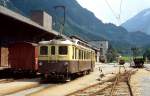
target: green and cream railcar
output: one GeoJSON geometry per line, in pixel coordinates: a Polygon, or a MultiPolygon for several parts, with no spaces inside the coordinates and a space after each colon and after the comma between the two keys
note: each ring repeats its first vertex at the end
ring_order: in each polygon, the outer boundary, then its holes
{"type": "Polygon", "coordinates": [[[72,42],[71,40],[54,40],[56,39],[49,41],[43,41],[39,43],[39,72],[43,74],[47,77],[54,78],[65,78],[67,79],[77,74],[83,74],[88,73],[93,70],[95,62],[95,51],[91,48],[90,47],[81,45],[76,42],[72,42]]]}

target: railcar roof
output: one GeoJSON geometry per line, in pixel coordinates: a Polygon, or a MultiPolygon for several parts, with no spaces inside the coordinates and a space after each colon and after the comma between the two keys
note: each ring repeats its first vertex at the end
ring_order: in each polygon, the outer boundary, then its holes
{"type": "Polygon", "coordinates": [[[59,38],[59,40],[55,39],[48,41],[42,41],[38,43],[41,45],[46,45],[57,44],[61,44],[70,45],[74,44],[71,40],[63,39],[60,40],[59,38]]]}
{"type": "Polygon", "coordinates": [[[52,40],[51,39],[50,44],[61,44],[70,45],[75,44],[71,41],[69,40],[65,40],[61,39],[63,40],[52,40]]]}
{"type": "Polygon", "coordinates": [[[42,41],[38,43],[41,45],[74,45],[88,50],[93,50],[89,47],[88,47],[77,44],[77,41],[72,41],[68,39],[52,39],[54,40],[46,41],[42,41]]]}

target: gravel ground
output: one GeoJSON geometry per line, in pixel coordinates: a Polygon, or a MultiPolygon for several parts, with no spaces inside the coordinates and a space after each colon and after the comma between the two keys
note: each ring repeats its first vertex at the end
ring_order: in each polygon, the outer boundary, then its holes
{"type": "MultiPolygon", "coordinates": [[[[142,96],[150,96],[150,70],[149,72],[145,72],[146,76],[142,76],[141,80],[139,81],[142,82],[141,87],[142,91],[141,89],[142,96]]],[[[150,69],[150,64],[145,64],[145,65],[148,69],[149,71],[150,69]]]]}
{"type": "MultiPolygon", "coordinates": [[[[11,83],[0,84],[0,94],[1,96],[5,93],[12,93],[14,94],[6,95],[4,96],[27,96],[25,95],[32,96],[63,96],[68,93],[76,91],[76,90],[84,88],[90,85],[92,85],[99,82],[98,80],[100,75],[101,74],[103,73],[105,75],[103,79],[111,78],[113,76],[118,72],[118,67],[116,64],[114,67],[114,63],[110,64],[106,64],[96,63],[94,72],[91,72],[91,74],[78,78],[70,82],[62,84],[60,84],[56,86],[56,83],[55,85],[49,84],[43,84],[37,85],[39,86],[34,88],[28,89],[22,91],[20,89],[24,88],[28,85],[33,85],[31,84],[36,85],[38,84],[37,80],[29,81],[28,82],[26,81],[13,82],[11,83]],[[102,69],[102,72],[99,71],[99,69],[102,69]],[[19,90],[21,91],[17,92],[17,90],[19,90]],[[115,74],[111,74],[114,73],[116,73],[115,74]],[[15,92],[16,92],[18,93],[14,93],[15,92]]],[[[128,64],[126,64],[126,67],[128,67],[128,64]]]]}
{"type": "Polygon", "coordinates": [[[112,75],[113,77],[118,71],[118,67],[116,67],[118,66],[114,67],[114,64],[99,64],[97,63],[95,67],[95,71],[93,72],[89,75],[87,75],[83,77],[79,78],[75,80],[59,86],[51,88],[47,88],[46,90],[43,90],[33,94],[28,95],[31,96],[65,96],[65,95],[78,90],[81,89],[82,89],[88,86],[95,84],[99,82],[97,79],[98,79],[100,74],[99,69],[99,67],[102,68],[102,72],[107,76],[103,77],[106,79],[111,78],[112,75]],[[111,74],[111,73],[115,73],[115,74],[111,74]]]}
{"type": "MultiPolygon", "coordinates": [[[[150,77],[142,77],[141,82],[142,82],[141,89],[142,89],[141,92],[142,96],[150,96],[150,77]]],[[[149,74],[149,76],[150,76],[150,75],[149,74]]]]}

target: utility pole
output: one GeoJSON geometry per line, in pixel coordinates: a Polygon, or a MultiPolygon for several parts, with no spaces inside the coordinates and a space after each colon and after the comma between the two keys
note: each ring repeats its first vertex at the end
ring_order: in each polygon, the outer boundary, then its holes
{"type": "Polygon", "coordinates": [[[62,17],[60,22],[61,24],[60,28],[59,32],[60,30],[60,35],[62,35],[64,31],[64,28],[66,16],[66,7],[63,5],[57,5],[59,6],[54,6],[55,10],[58,8],[62,8],[63,10],[63,20],[62,17]]]}

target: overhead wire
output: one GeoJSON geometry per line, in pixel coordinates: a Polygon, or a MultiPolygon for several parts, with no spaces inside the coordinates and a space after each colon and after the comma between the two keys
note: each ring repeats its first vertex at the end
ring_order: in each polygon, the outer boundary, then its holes
{"type": "Polygon", "coordinates": [[[121,19],[122,7],[123,0],[120,1],[119,11],[119,15],[118,13],[117,15],[107,0],[105,0],[106,3],[109,8],[112,12],[112,13],[120,25],[121,21],[120,22],[121,19]]]}
{"type": "Polygon", "coordinates": [[[121,0],[120,3],[120,9],[119,13],[118,18],[120,22],[118,23],[121,23],[121,19],[122,9],[123,0],[121,0]]]}
{"type": "Polygon", "coordinates": [[[105,1],[106,3],[109,8],[112,12],[112,14],[113,14],[116,19],[117,17],[117,16],[115,12],[112,8],[108,1],[106,0],[105,1]]]}

